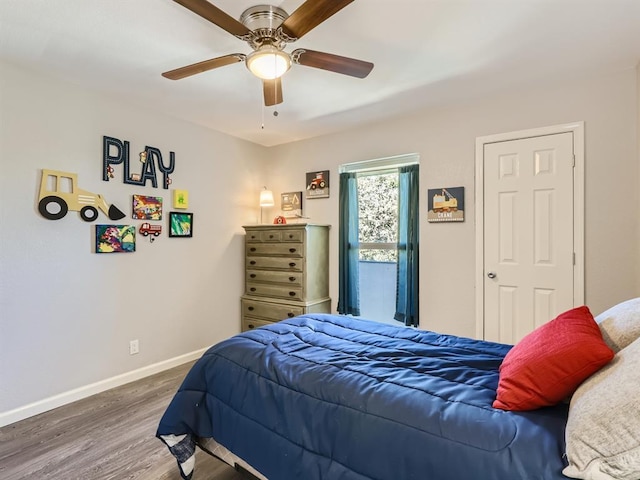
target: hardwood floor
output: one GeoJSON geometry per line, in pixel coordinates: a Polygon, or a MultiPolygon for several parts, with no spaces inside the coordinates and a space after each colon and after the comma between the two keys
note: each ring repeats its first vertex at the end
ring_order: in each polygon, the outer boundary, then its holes
{"type": "MultiPolygon", "coordinates": [[[[104,480],[181,480],[177,464],[165,445],[154,436],[160,418],[192,364],[192,362],[158,374],[96,395],[7,426],[0,429],[0,478],[15,480],[104,480]]],[[[241,480],[243,476],[228,465],[198,450],[194,480],[241,480]]]]}

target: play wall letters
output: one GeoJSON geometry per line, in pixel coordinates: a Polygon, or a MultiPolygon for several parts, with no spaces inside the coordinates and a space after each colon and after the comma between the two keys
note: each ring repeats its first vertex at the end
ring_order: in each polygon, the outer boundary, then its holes
{"type": "Polygon", "coordinates": [[[146,146],[144,150],[138,154],[140,163],[142,164],[140,173],[131,173],[132,167],[130,163],[130,143],[113,137],[103,136],[103,180],[108,181],[114,177],[114,165],[124,164],[123,175],[123,182],[127,184],[142,186],[146,186],[147,181],[150,180],[154,188],[158,188],[156,168],[161,172],[163,177],[162,186],[164,189],[168,189],[172,179],[168,176],[175,170],[175,153],[170,151],[168,167],[164,165],[162,154],[158,148],[146,146]]]}

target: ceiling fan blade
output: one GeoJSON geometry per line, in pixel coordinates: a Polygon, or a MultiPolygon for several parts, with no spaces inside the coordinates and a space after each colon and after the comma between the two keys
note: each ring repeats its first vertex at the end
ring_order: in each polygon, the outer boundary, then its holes
{"type": "Polygon", "coordinates": [[[249,34],[250,30],[244,25],[207,1],[205,0],[173,0],[177,3],[197,14],[237,37],[242,37],[249,34]]]}
{"type": "Polygon", "coordinates": [[[183,67],[162,73],[163,77],[173,80],[177,80],[200,73],[217,68],[235,63],[237,63],[245,60],[245,54],[230,54],[225,56],[217,57],[213,59],[207,60],[183,67]]]}
{"type": "Polygon", "coordinates": [[[339,11],[355,0],[307,0],[284,21],[281,26],[283,32],[290,37],[298,39],[339,11]]]}
{"type": "Polygon", "coordinates": [[[327,53],[304,49],[297,49],[292,52],[291,57],[293,62],[305,66],[313,67],[359,78],[364,78],[370,73],[374,66],[373,63],[327,53]]]}
{"type": "Polygon", "coordinates": [[[278,78],[270,80],[263,80],[263,86],[264,102],[265,106],[271,106],[279,104],[283,102],[282,87],[281,78],[278,78]]]}

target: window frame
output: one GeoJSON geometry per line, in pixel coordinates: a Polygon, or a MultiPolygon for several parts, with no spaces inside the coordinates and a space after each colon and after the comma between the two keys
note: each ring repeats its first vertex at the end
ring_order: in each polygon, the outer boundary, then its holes
{"type": "Polygon", "coordinates": [[[395,156],[343,164],[339,166],[339,173],[353,172],[358,173],[362,173],[370,171],[398,168],[409,165],[415,164],[419,164],[419,155],[416,153],[409,153],[395,156]]]}

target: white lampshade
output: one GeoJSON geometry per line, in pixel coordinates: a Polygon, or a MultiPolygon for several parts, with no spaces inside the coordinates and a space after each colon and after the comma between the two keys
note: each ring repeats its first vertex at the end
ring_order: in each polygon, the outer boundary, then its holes
{"type": "Polygon", "coordinates": [[[291,67],[291,60],[288,54],[270,45],[266,45],[249,54],[246,59],[246,66],[254,75],[261,79],[268,80],[278,78],[284,74],[291,67]]]}
{"type": "Polygon", "coordinates": [[[272,191],[268,190],[264,186],[264,191],[263,189],[260,193],[260,207],[271,207],[275,205],[273,193],[272,191]]]}

